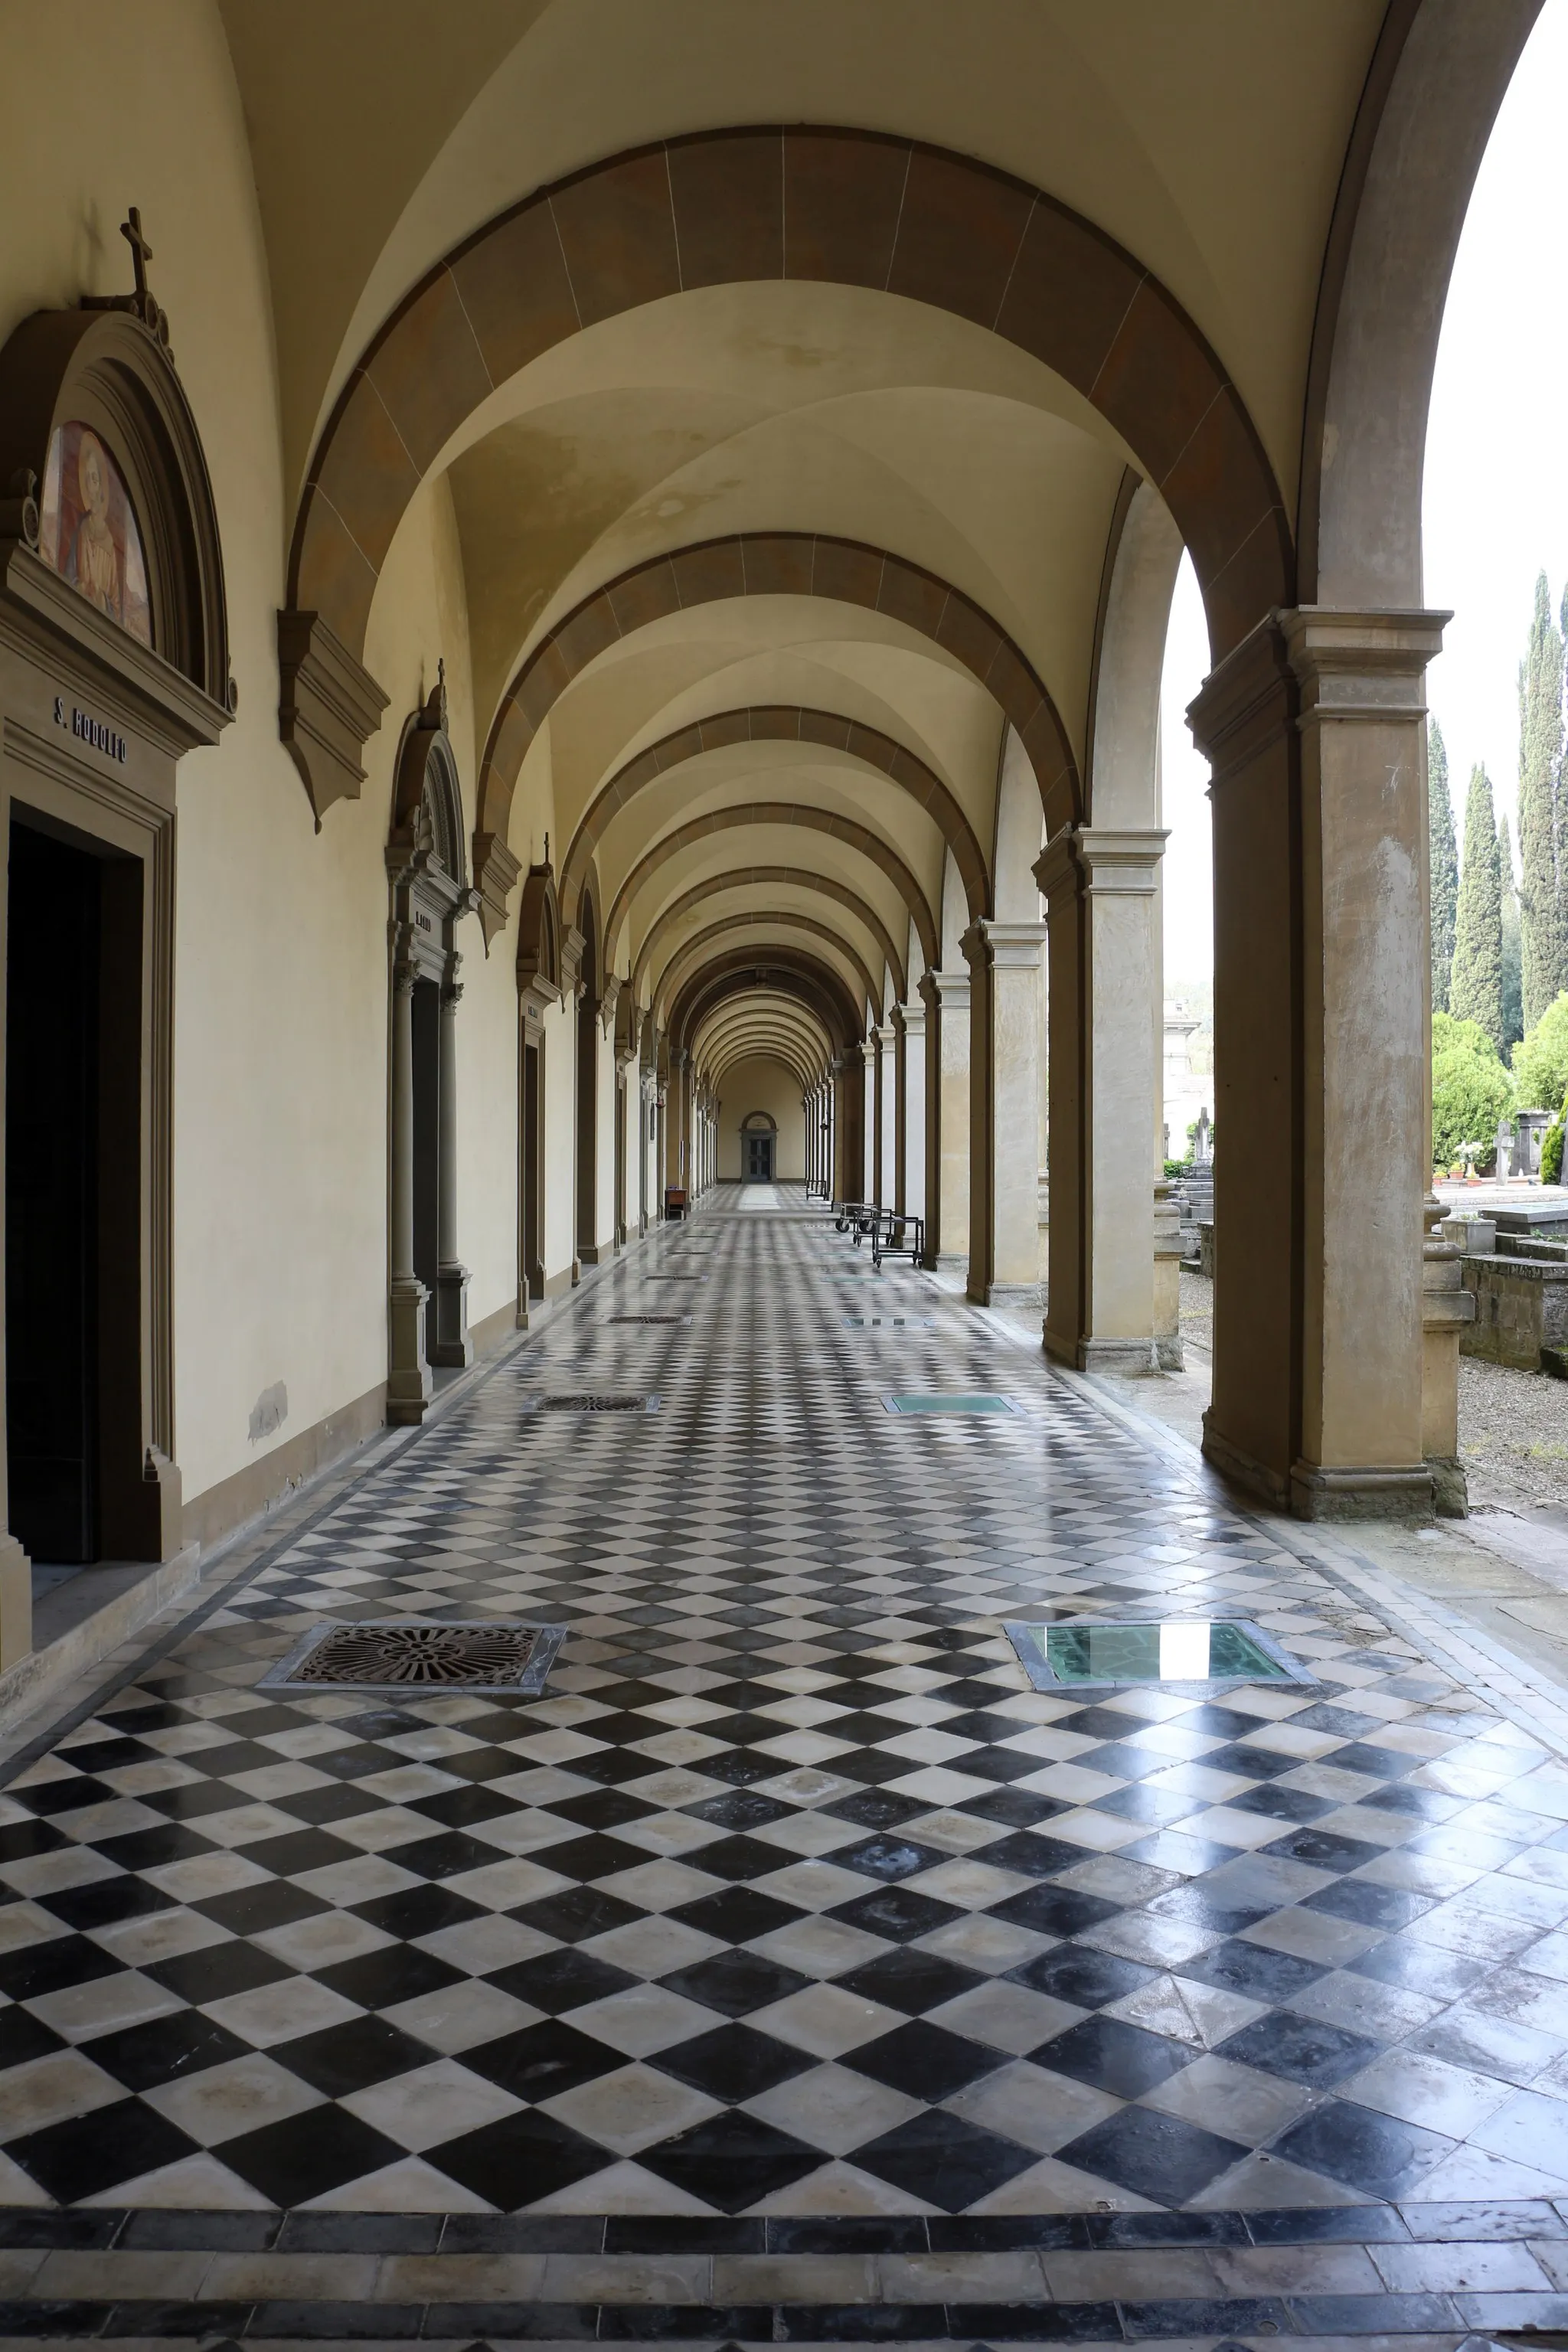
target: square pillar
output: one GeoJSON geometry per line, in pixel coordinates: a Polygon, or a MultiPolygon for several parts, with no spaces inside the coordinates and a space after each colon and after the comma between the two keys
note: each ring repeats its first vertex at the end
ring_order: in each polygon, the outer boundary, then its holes
{"type": "Polygon", "coordinates": [[[900,1098],[902,1117],[900,1161],[900,1206],[911,1215],[925,1216],[925,1157],[927,1014],[924,1003],[911,1003],[898,1009],[901,1026],[902,1065],[900,1098]]]}
{"type": "Polygon", "coordinates": [[[879,1089],[879,1147],[877,1200],[883,1208],[893,1209],[898,1202],[898,1128],[899,1124],[898,1039],[895,1014],[890,1014],[889,1019],[877,1032],[879,1089]]]}
{"type": "Polygon", "coordinates": [[[1048,1303],[1044,1336],[1047,1353],[1083,1370],[1147,1371],[1157,1364],[1152,1129],[1160,1076],[1153,1002],[1159,938],[1157,877],[1165,835],[1161,830],[1077,827],[1056,835],[1033,869],[1048,908],[1050,1193],[1048,1303]]]}
{"type": "Polygon", "coordinates": [[[1040,1304],[1038,1223],[1038,1136],[1043,1045],[1041,1021],[1040,963],[1047,933],[1045,924],[982,919],[972,926],[962,942],[971,971],[971,1237],[968,1291],[979,1304],[1040,1304]]]}
{"type": "Polygon", "coordinates": [[[970,1067],[971,985],[968,972],[926,971],[918,985],[927,1013],[925,1167],[927,1266],[963,1272],[968,1263],[970,1230],[970,1067]]]}
{"type": "Polygon", "coordinates": [[[1196,741],[1212,761],[1215,888],[1215,1223],[1219,1234],[1213,1396],[1204,1449],[1221,1468],[1305,1517],[1427,1517],[1434,1496],[1423,1432],[1441,1419],[1424,1394],[1423,1227],[1429,1080],[1424,676],[1447,616],[1426,612],[1339,612],[1310,607],[1272,614],[1219,666],[1188,712],[1196,741]]]}
{"type": "Polygon", "coordinates": [[[876,1030],[858,1047],[864,1067],[862,1180],[858,1197],[868,1203],[879,1200],[880,1168],[881,1067],[876,1030]]]}

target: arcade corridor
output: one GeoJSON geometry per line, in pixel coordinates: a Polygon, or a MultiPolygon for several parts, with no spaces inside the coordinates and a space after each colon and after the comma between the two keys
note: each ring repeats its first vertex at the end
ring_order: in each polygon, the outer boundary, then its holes
{"type": "Polygon", "coordinates": [[[425,1430],[398,1433],[237,1577],[151,1629],[106,1688],[11,1761],[0,1801],[0,2321],[7,2339],[310,2340],[1199,2341],[1405,2334],[1456,2347],[1473,2330],[1568,2326],[1568,1790],[1562,1763],[1373,1617],[1309,1539],[1238,1514],[1203,1467],[923,1275],[882,1274],[785,1184],[774,1208],[723,1189],[488,1368],[425,1430]],[[257,1683],[321,1618],[512,1616],[567,1629],[541,1699],[280,1695],[257,1683]],[[1067,1616],[1229,1615],[1256,1621],[1319,1678],[1199,1697],[1171,1689],[1032,1692],[1000,1622],[1067,1616]],[[992,1418],[896,1418],[883,1394],[1000,1391],[1017,1410],[992,1418]],[[658,1397],[658,1412],[540,1412],[553,1393],[658,1397]]]}

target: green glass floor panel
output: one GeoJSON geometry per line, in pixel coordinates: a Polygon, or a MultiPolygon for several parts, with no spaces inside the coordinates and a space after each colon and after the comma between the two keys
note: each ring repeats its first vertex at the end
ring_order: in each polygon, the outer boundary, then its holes
{"type": "Polygon", "coordinates": [[[995,1392],[884,1394],[882,1401],[888,1412],[908,1416],[947,1416],[973,1417],[1015,1414],[1017,1409],[1011,1398],[995,1392]]]}
{"type": "Polygon", "coordinates": [[[1148,1684],[1231,1685],[1241,1682],[1311,1682],[1313,1677],[1256,1625],[1243,1621],[1171,1620],[1140,1622],[1068,1621],[1049,1624],[1010,1622],[1004,1627],[1035,1687],[1120,1686],[1148,1684]]]}

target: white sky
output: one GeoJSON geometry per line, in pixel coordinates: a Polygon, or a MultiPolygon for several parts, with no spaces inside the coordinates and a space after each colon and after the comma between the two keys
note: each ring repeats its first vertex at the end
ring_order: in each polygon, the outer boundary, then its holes
{"type": "MultiPolygon", "coordinates": [[[[1426,604],[1453,610],[1443,654],[1427,675],[1428,703],[1443,728],[1461,838],[1464,795],[1472,764],[1484,762],[1514,831],[1518,756],[1517,671],[1530,622],[1536,573],[1546,569],[1555,614],[1568,573],[1568,306],[1563,278],[1563,123],[1568,91],[1568,0],[1547,0],[1498,117],[1474,191],[1450,286],[1435,379],[1427,443],[1424,508],[1426,604]]],[[[1164,907],[1166,989],[1212,973],[1212,897],[1206,765],[1194,754],[1183,716],[1206,669],[1206,639],[1194,576],[1184,561],[1167,644],[1163,695],[1166,853],[1164,907]]]]}

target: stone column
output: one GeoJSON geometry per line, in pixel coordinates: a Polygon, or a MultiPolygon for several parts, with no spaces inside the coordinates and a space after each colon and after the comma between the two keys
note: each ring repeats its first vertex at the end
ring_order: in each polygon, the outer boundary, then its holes
{"type": "Polygon", "coordinates": [[[1304,1517],[1422,1517],[1433,1507],[1425,1434],[1440,1418],[1424,1393],[1423,1198],[1426,1192],[1428,947],[1425,895],[1424,671],[1440,645],[1444,615],[1423,612],[1338,612],[1305,606],[1261,623],[1208,679],[1189,715],[1199,746],[1212,761],[1215,893],[1215,1223],[1221,1242],[1215,1287],[1215,1380],[1204,1448],[1219,1467],[1304,1517]]]}
{"type": "Polygon", "coordinates": [[[969,1295],[980,1303],[1037,1305],[1040,1297],[1038,1255],[1038,1135],[1042,1063],[1040,966],[1047,927],[1040,923],[986,920],[973,924],[963,941],[972,980],[969,1295]]]}
{"type": "Polygon", "coordinates": [[[889,1010],[889,1016],[877,1031],[879,1097],[879,1142],[877,1199],[881,1206],[891,1211],[898,1203],[898,1131],[900,1121],[898,1077],[898,1039],[895,1011],[889,1010]]]}
{"type": "Polygon", "coordinates": [[[464,1367],[473,1360],[473,1351],[467,1323],[468,1272],[458,1254],[457,1175],[457,1008],[463,993],[461,983],[450,979],[441,988],[438,1057],[437,1230],[435,1362],[444,1367],[464,1367]]]}
{"type": "Polygon", "coordinates": [[[926,1181],[927,1265],[962,1272],[967,1267],[970,1238],[970,975],[966,972],[927,971],[919,985],[927,1011],[926,1181]]]}
{"type": "Polygon", "coordinates": [[[864,1081],[861,1171],[856,1198],[868,1203],[879,1199],[880,1154],[879,1148],[881,1101],[880,1068],[877,1033],[874,1029],[859,1049],[864,1069],[864,1081]]]}
{"type": "Polygon", "coordinates": [[[1159,1085],[1152,993],[1158,940],[1156,884],[1165,835],[1162,830],[1077,827],[1056,835],[1034,867],[1048,907],[1050,1195],[1046,1350],[1058,1360],[1087,1370],[1148,1370],[1156,1364],[1152,1110],[1159,1085]]]}
{"type": "Polygon", "coordinates": [[[925,1160],[927,1011],[923,1003],[911,1002],[899,1008],[902,1049],[901,1107],[903,1122],[900,1159],[900,1203],[911,1216],[925,1216],[925,1160]]]}
{"type": "Polygon", "coordinates": [[[426,1290],[414,1271],[414,1107],[413,996],[417,975],[413,965],[398,965],[394,973],[392,1055],[392,1134],[390,1337],[387,1418],[394,1425],[420,1423],[433,1393],[432,1375],[425,1349],[426,1290]]]}

